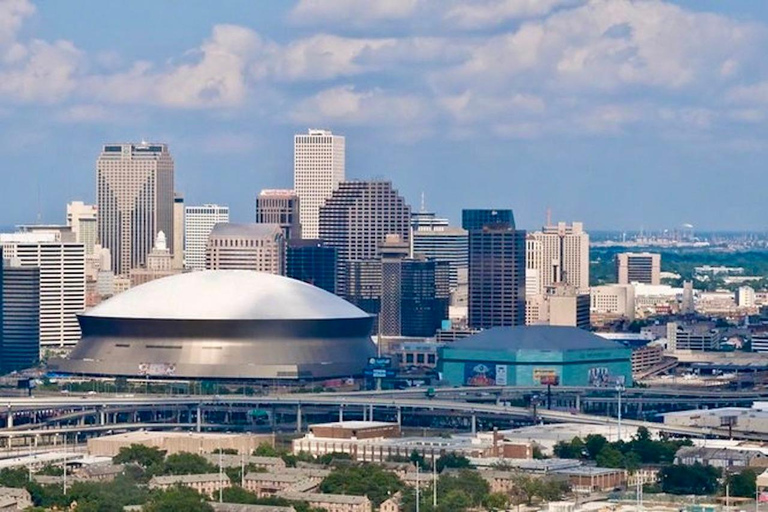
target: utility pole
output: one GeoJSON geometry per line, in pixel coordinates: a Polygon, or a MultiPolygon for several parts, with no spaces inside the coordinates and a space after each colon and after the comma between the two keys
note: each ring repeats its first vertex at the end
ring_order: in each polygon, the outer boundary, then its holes
{"type": "Polygon", "coordinates": [[[436,462],[436,458],[433,450],[432,457],[433,481],[433,509],[437,509],[437,481],[436,462]]]}
{"type": "Polygon", "coordinates": [[[219,447],[219,502],[222,503],[223,501],[223,451],[221,447],[219,447]]]}
{"type": "Polygon", "coordinates": [[[622,437],[621,427],[622,411],[622,404],[621,399],[624,388],[623,384],[617,382],[616,387],[618,398],[618,411],[617,434],[618,436],[617,441],[621,441],[622,437]]]}
{"type": "Polygon", "coordinates": [[[420,469],[418,459],[416,462],[416,512],[420,512],[420,494],[419,475],[420,469]]]}

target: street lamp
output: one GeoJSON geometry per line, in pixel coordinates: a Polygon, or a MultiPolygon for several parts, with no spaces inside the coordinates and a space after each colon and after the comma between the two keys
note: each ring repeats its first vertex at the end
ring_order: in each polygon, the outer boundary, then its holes
{"type": "Polygon", "coordinates": [[[622,403],[621,401],[622,393],[625,389],[624,385],[618,380],[615,388],[617,392],[618,402],[618,412],[617,433],[618,437],[617,441],[621,441],[622,437],[621,427],[622,411],[622,403]]]}

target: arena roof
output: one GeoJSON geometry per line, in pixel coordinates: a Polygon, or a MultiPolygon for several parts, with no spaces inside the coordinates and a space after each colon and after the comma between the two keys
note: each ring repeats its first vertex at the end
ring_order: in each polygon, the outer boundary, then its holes
{"type": "Polygon", "coordinates": [[[186,320],[305,320],[363,318],[369,315],[355,306],[324,290],[300,281],[272,274],[243,270],[210,270],[175,275],[155,280],[128,290],[111,298],[86,312],[85,316],[99,317],[186,320]]]}
{"type": "Polygon", "coordinates": [[[495,327],[462,339],[450,344],[449,348],[454,349],[477,350],[579,350],[624,348],[622,344],[601,337],[579,328],[563,326],[516,326],[514,327],[495,327]]]}

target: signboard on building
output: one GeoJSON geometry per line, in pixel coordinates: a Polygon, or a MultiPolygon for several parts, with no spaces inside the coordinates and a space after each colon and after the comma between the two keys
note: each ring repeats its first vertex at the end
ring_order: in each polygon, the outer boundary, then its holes
{"type": "Polygon", "coordinates": [[[559,385],[559,376],[555,368],[534,368],[533,373],[533,378],[534,382],[543,385],[559,385]]]}
{"type": "Polygon", "coordinates": [[[465,363],[464,371],[465,375],[464,383],[468,386],[503,386],[508,385],[508,369],[507,365],[500,365],[493,363],[476,363],[465,363]]]}

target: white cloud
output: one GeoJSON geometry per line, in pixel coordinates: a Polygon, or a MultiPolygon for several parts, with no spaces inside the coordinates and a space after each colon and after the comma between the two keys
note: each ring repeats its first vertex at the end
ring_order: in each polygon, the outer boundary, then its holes
{"type": "Polygon", "coordinates": [[[35,11],[34,5],[28,0],[2,0],[0,3],[0,55],[1,57],[3,48],[14,43],[18,32],[25,18],[31,16],[35,11]]]}
{"type": "Polygon", "coordinates": [[[587,0],[484,0],[469,2],[456,2],[448,6],[443,19],[450,25],[465,29],[476,29],[496,26],[511,20],[537,17],[545,15],[558,8],[566,6],[571,6],[582,3],[587,0]]]}
{"type": "Polygon", "coordinates": [[[293,22],[306,25],[328,24],[362,27],[383,22],[398,21],[411,17],[425,0],[336,0],[332,2],[325,0],[300,0],[291,12],[288,18],[293,22]]]}
{"type": "Polygon", "coordinates": [[[24,55],[11,65],[0,71],[0,95],[6,95],[20,101],[29,102],[54,103],[70,95],[77,87],[76,75],[82,61],[82,53],[69,41],[58,41],[51,43],[40,40],[34,40],[25,47],[24,55]]]}
{"type": "Polygon", "coordinates": [[[264,60],[255,64],[256,74],[261,77],[288,80],[327,79],[358,74],[375,69],[375,63],[365,67],[359,60],[365,55],[397,44],[396,39],[358,39],[321,34],[289,43],[283,47],[273,47],[264,60]]]}
{"type": "Polygon", "coordinates": [[[311,97],[304,100],[291,112],[290,117],[295,122],[308,124],[320,122],[330,122],[338,124],[355,125],[365,124],[372,125],[400,125],[421,124],[429,121],[430,113],[422,99],[415,96],[390,94],[380,89],[358,90],[352,86],[342,86],[324,90],[311,97]]]}
{"type": "MultiPolygon", "coordinates": [[[[502,136],[533,137],[556,133],[592,134],[617,133],[636,125],[664,123],[710,131],[722,122],[758,122],[764,112],[755,106],[768,103],[768,82],[756,77],[752,86],[739,85],[762,57],[757,54],[764,40],[764,27],[719,15],[697,12],[657,0],[495,0],[428,2],[424,0],[376,0],[300,1],[290,15],[291,20],[309,25],[323,23],[323,30],[368,27],[363,38],[316,32],[280,43],[265,39],[249,27],[215,24],[209,37],[182,56],[161,61],[126,61],[111,47],[87,56],[70,41],[20,40],[20,26],[35,10],[27,0],[0,0],[0,96],[13,101],[59,103],[54,115],[64,122],[105,122],[113,105],[157,106],[181,109],[206,108],[220,116],[241,116],[243,111],[304,123],[394,126],[423,133],[435,128],[462,136],[480,132],[502,136]],[[439,26],[438,36],[402,36],[402,26],[415,23],[439,26]]],[[[235,147],[248,143],[228,134],[235,147]]]]}
{"type": "Polygon", "coordinates": [[[210,38],[203,43],[199,49],[192,53],[192,61],[158,70],[150,62],[136,62],[128,71],[111,75],[93,76],[84,80],[89,91],[105,102],[155,104],[171,107],[187,108],[210,107],[234,107],[244,103],[248,95],[248,67],[251,60],[263,47],[260,37],[253,30],[233,25],[215,25],[210,38]]]}

